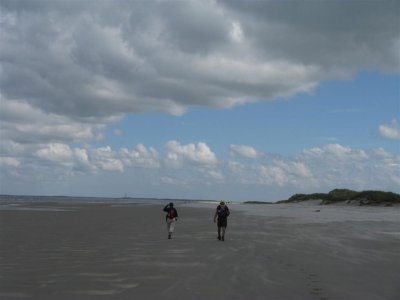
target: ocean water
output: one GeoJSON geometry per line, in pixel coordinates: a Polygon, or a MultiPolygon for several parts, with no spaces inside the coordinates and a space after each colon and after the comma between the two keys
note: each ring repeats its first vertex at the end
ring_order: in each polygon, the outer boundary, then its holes
{"type": "Polygon", "coordinates": [[[162,205],[170,202],[179,203],[195,202],[201,200],[172,199],[142,198],[132,198],[128,197],[118,198],[88,197],[78,197],[56,196],[30,196],[8,195],[0,195],[0,210],[52,210],[57,211],[66,209],[55,206],[51,206],[55,204],[67,205],[72,204],[108,204],[112,205],[131,204],[151,205],[156,204],[162,205]]]}
{"type": "MultiPolygon", "coordinates": [[[[259,204],[231,203],[227,204],[232,212],[239,211],[249,216],[257,216],[266,218],[268,221],[272,218],[285,218],[285,223],[303,224],[307,224],[343,222],[362,222],[366,221],[387,222],[393,222],[400,225],[400,205],[396,205],[391,207],[377,206],[361,206],[349,205],[344,203],[340,204],[320,205],[320,200],[308,201],[302,203],[280,204],[259,204]]],[[[186,203],[185,206],[198,207],[206,207],[210,208],[215,207],[215,203],[200,202],[186,203]]],[[[398,231],[400,232],[400,226],[398,231]]]]}

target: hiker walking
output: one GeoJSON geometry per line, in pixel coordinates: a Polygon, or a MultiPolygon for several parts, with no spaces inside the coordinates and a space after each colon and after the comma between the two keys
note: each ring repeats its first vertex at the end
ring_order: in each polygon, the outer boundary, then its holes
{"type": "Polygon", "coordinates": [[[229,208],[225,205],[225,203],[222,199],[217,207],[214,217],[214,223],[217,222],[218,230],[218,240],[220,240],[224,241],[224,238],[227,225],[227,219],[230,214],[229,208]]]}
{"type": "Polygon", "coordinates": [[[166,221],[168,234],[168,239],[171,239],[175,227],[175,223],[178,219],[178,215],[177,211],[174,207],[174,205],[172,202],[170,203],[164,207],[163,211],[167,213],[166,217],[166,221]]]}

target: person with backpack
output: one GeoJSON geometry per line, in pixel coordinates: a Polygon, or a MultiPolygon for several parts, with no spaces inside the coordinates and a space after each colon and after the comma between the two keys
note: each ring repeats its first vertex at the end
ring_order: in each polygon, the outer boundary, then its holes
{"type": "Polygon", "coordinates": [[[172,202],[170,203],[164,207],[163,211],[167,213],[166,217],[166,221],[168,234],[168,239],[171,239],[172,237],[172,233],[174,232],[175,224],[175,223],[178,219],[178,215],[177,211],[174,207],[174,205],[172,202]]]}
{"type": "Polygon", "coordinates": [[[217,207],[214,217],[214,223],[218,222],[217,223],[218,229],[218,240],[223,241],[226,239],[224,238],[227,225],[227,219],[230,214],[229,208],[228,207],[222,199],[217,207]]]}

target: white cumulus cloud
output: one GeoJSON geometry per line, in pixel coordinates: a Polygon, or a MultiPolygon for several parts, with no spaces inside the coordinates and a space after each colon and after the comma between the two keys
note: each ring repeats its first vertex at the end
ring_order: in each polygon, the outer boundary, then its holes
{"type": "MultiPolygon", "coordinates": [[[[8,183],[23,179],[27,182],[36,179],[46,185],[56,186],[55,181],[66,182],[81,175],[94,175],[99,176],[110,174],[125,176],[137,173],[138,168],[152,179],[143,186],[143,182],[133,177],[131,184],[149,188],[156,186],[179,186],[187,191],[204,190],[204,184],[211,191],[223,190],[234,194],[246,190],[264,189],[267,194],[271,191],[277,191],[281,194],[289,194],[301,192],[329,191],[334,188],[375,189],[399,192],[400,172],[400,156],[381,148],[366,151],[338,144],[328,144],[324,146],[306,149],[301,153],[287,157],[267,154],[242,160],[242,156],[218,157],[207,144],[202,142],[183,144],[177,141],[170,141],[165,144],[165,151],[139,144],[131,150],[126,148],[114,149],[110,146],[96,148],[88,147],[82,148],[56,143],[34,147],[30,146],[18,150],[18,157],[7,155],[0,156],[1,178],[4,187],[8,187],[8,183]]],[[[207,198],[213,198],[211,193],[207,198]]]]}
{"type": "Polygon", "coordinates": [[[46,145],[45,147],[38,150],[37,152],[37,156],[43,159],[58,162],[70,162],[73,156],[73,153],[68,145],[58,143],[54,143],[52,144],[46,145]]]}
{"type": "Polygon", "coordinates": [[[195,163],[208,165],[211,164],[216,164],[218,161],[216,156],[211,150],[207,144],[203,142],[191,143],[186,145],[182,145],[176,141],[168,141],[165,146],[167,151],[166,158],[166,162],[179,166],[186,161],[195,163]]]}
{"type": "Polygon", "coordinates": [[[243,145],[232,145],[234,144],[230,145],[230,150],[232,155],[237,155],[242,156],[248,158],[258,158],[262,156],[263,154],[252,147],[251,146],[243,145]]]}
{"type": "Polygon", "coordinates": [[[120,159],[117,156],[116,152],[112,150],[110,146],[105,146],[107,147],[104,147],[93,149],[91,154],[93,162],[98,168],[104,171],[116,171],[123,172],[124,170],[124,166],[120,159]]]}
{"type": "Polygon", "coordinates": [[[396,119],[395,119],[389,124],[383,124],[379,126],[379,132],[381,136],[388,139],[399,140],[400,140],[400,127],[396,119]]]}
{"type": "Polygon", "coordinates": [[[142,144],[138,144],[134,149],[130,151],[125,148],[121,149],[119,154],[123,163],[128,167],[133,166],[140,166],[145,167],[156,168],[160,166],[159,155],[157,150],[153,147],[147,148],[142,144]]]}

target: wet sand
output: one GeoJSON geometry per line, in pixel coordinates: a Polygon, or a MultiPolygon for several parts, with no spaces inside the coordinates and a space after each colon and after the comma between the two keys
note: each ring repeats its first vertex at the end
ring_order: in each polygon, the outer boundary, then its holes
{"type": "Polygon", "coordinates": [[[400,299],[400,286],[398,282],[400,271],[400,217],[398,208],[380,208],[376,214],[371,210],[347,210],[343,207],[327,209],[312,206],[306,207],[267,205],[230,205],[232,213],[229,221],[225,243],[216,239],[216,227],[212,220],[215,206],[207,204],[177,205],[180,217],[172,240],[168,240],[161,205],[53,204],[29,206],[26,210],[0,210],[0,299],[175,299],[219,299],[324,300],[395,300],[400,299]]]}

